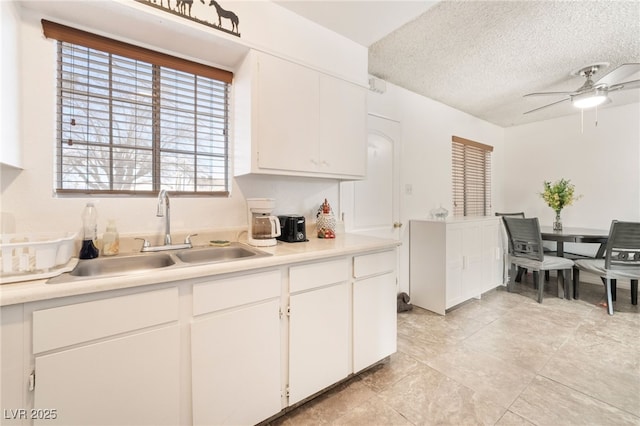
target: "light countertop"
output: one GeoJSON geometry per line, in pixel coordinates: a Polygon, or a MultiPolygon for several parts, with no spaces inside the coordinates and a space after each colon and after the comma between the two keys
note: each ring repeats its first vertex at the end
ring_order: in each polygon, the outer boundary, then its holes
{"type": "Polygon", "coordinates": [[[278,242],[276,246],[257,248],[273,255],[252,259],[245,259],[226,262],[206,264],[186,264],[179,267],[164,268],[144,273],[86,279],[65,283],[47,284],[45,279],[13,283],[0,285],[0,306],[16,304],[104,291],[177,281],[278,266],[295,263],[304,262],[392,248],[401,244],[397,240],[383,239],[353,234],[340,234],[334,239],[321,239],[311,236],[308,242],[292,243],[278,242]]]}

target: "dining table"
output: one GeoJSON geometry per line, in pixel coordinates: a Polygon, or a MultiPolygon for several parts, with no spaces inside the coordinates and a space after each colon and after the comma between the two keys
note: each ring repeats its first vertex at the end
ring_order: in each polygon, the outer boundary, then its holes
{"type": "MultiPolygon", "coordinates": [[[[556,242],[556,256],[563,257],[588,258],[591,256],[569,253],[565,253],[564,244],[568,243],[600,244],[594,258],[604,258],[608,238],[610,230],[573,227],[564,227],[560,230],[555,230],[550,226],[541,226],[540,229],[542,240],[556,242]]],[[[573,276],[573,299],[579,299],[579,271],[574,267],[573,276]]]]}

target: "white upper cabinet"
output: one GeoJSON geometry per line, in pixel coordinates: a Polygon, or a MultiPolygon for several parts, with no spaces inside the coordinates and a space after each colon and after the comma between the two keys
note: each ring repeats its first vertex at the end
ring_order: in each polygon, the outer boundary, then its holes
{"type": "Polygon", "coordinates": [[[264,53],[251,51],[235,74],[234,85],[235,125],[234,129],[235,175],[253,173],[355,179],[364,178],[366,171],[366,88],[264,53]]]}
{"type": "Polygon", "coordinates": [[[366,176],[366,91],[361,87],[343,80],[324,75],[320,75],[319,85],[320,89],[319,128],[319,158],[318,171],[350,176],[366,176]]]}
{"type": "Polygon", "coordinates": [[[319,130],[318,109],[319,86],[317,73],[310,69],[267,55],[260,55],[258,61],[258,82],[256,86],[258,107],[257,119],[258,143],[258,165],[261,169],[301,171],[313,171],[318,161],[318,134],[319,130]]]}

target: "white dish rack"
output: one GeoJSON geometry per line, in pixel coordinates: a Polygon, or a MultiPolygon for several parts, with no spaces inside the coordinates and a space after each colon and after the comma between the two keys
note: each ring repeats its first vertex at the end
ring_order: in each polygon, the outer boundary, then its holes
{"type": "Polygon", "coordinates": [[[46,233],[2,234],[0,244],[0,280],[2,284],[6,283],[44,278],[55,276],[72,269],[77,260],[72,258],[75,251],[75,240],[77,233],[55,233],[46,233]]]}

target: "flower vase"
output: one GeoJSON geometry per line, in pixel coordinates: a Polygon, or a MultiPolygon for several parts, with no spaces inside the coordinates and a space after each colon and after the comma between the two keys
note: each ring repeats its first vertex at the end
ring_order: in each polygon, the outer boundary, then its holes
{"type": "Polygon", "coordinates": [[[555,220],[553,224],[553,230],[556,231],[562,231],[562,220],[560,215],[561,211],[559,210],[557,210],[555,220]]]}

